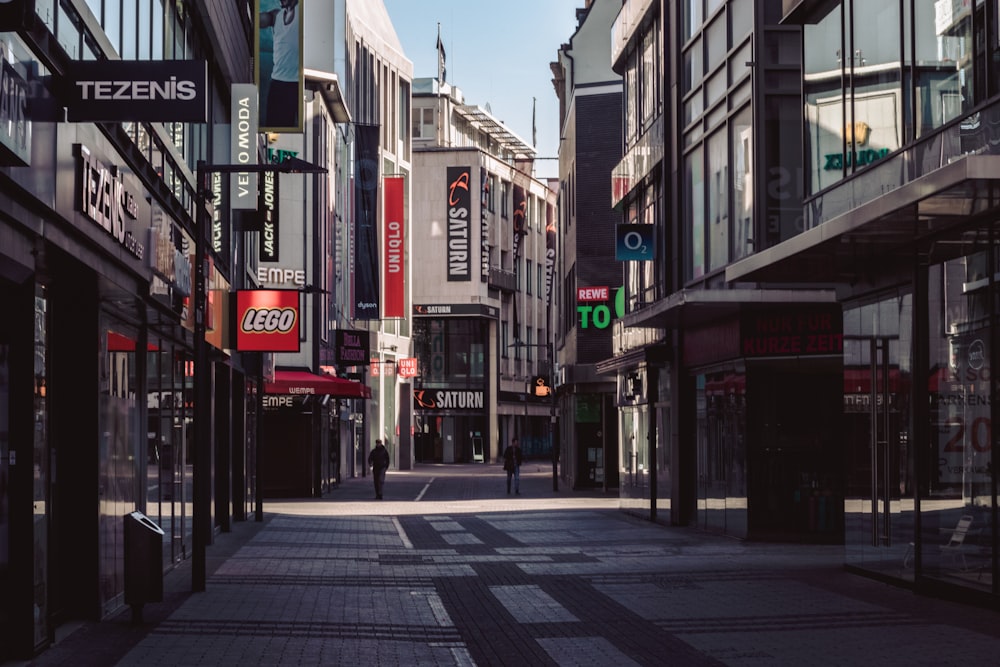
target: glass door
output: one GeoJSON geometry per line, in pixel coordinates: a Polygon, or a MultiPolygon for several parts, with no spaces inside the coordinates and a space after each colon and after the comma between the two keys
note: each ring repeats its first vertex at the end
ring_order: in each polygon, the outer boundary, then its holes
{"type": "Polygon", "coordinates": [[[847,487],[845,501],[845,536],[848,564],[896,576],[903,574],[911,559],[915,519],[913,461],[909,430],[912,297],[908,294],[896,294],[876,302],[844,310],[844,429],[847,452],[847,487]]]}

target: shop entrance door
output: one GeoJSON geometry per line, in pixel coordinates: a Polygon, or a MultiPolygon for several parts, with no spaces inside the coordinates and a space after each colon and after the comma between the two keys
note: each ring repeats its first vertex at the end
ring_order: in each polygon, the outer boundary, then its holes
{"type": "Polygon", "coordinates": [[[877,571],[898,574],[912,539],[915,518],[913,468],[909,434],[910,383],[906,371],[909,359],[910,297],[905,294],[845,312],[845,379],[844,408],[845,442],[848,448],[848,486],[845,504],[845,521],[848,563],[877,571]],[[856,331],[850,331],[852,322],[860,326],[856,331]]]}

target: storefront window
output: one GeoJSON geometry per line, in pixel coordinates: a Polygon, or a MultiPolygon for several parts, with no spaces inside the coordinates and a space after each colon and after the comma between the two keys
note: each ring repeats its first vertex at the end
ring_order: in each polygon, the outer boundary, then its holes
{"type": "Polygon", "coordinates": [[[991,589],[993,540],[990,529],[994,509],[992,451],[991,337],[989,292],[991,288],[986,253],[980,252],[931,267],[930,282],[941,286],[941,292],[931,305],[929,331],[929,439],[926,501],[921,504],[922,568],[923,574],[961,585],[991,589]],[[959,548],[947,547],[959,523],[964,521],[969,525],[959,548]]]}
{"type": "MultiPolygon", "coordinates": [[[[47,301],[44,288],[39,286],[36,290],[34,302],[34,405],[33,460],[34,475],[33,501],[34,513],[33,520],[34,556],[36,563],[48,563],[48,507],[50,476],[48,430],[47,387],[48,380],[47,367],[48,344],[47,339],[47,301]]],[[[49,587],[47,567],[35,567],[34,572],[34,645],[39,646],[48,640],[48,599],[49,587]]]]}
{"type": "Polygon", "coordinates": [[[140,489],[138,456],[143,449],[138,446],[138,433],[145,432],[139,429],[137,395],[139,388],[136,359],[136,333],[129,328],[115,324],[106,328],[103,338],[104,348],[100,367],[98,483],[101,490],[99,504],[99,592],[101,605],[110,608],[124,589],[124,552],[119,543],[124,530],[123,516],[137,507],[139,500],[136,492],[140,489]]]}

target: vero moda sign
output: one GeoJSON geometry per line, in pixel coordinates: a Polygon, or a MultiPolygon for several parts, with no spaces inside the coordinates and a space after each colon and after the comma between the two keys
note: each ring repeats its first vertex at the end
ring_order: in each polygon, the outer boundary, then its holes
{"type": "Polygon", "coordinates": [[[138,61],[102,60],[98,61],[72,61],[63,80],[62,100],[67,109],[67,120],[71,122],[182,122],[207,123],[208,79],[207,62],[194,60],[138,61]]]}

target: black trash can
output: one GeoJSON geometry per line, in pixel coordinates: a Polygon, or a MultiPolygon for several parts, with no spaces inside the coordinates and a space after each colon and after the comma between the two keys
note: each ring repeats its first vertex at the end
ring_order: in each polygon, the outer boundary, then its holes
{"type": "Polygon", "coordinates": [[[163,565],[162,560],[164,531],[146,515],[139,511],[134,511],[124,516],[124,536],[125,602],[132,607],[133,622],[142,622],[142,606],[148,602],[161,602],[163,598],[163,565]]]}

